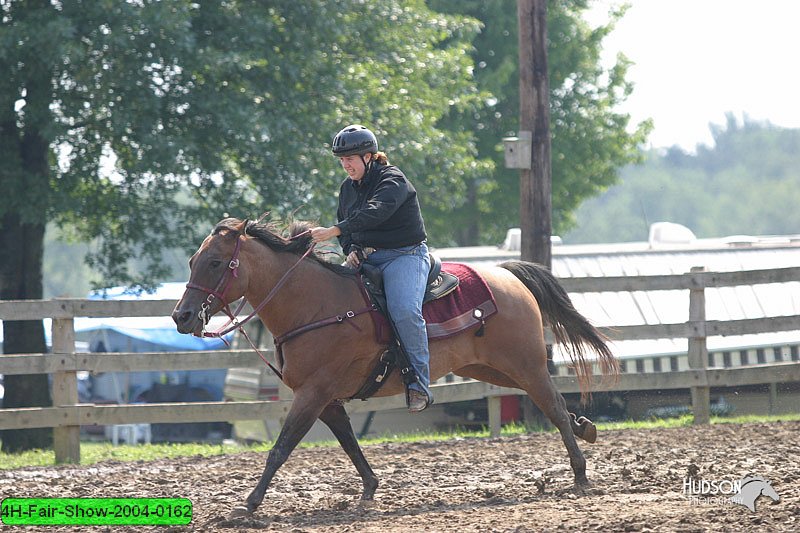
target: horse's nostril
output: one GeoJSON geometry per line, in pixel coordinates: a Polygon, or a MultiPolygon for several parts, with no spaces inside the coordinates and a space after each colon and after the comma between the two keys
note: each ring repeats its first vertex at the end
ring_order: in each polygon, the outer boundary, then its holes
{"type": "Polygon", "coordinates": [[[193,312],[189,311],[185,311],[180,313],[176,314],[176,321],[178,324],[182,324],[187,322],[191,317],[193,312]]]}

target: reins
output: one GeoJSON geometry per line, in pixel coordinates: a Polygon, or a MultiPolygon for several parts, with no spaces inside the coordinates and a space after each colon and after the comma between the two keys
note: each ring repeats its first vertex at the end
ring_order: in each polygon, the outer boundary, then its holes
{"type": "MultiPolygon", "coordinates": [[[[200,290],[209,294],[201,306],[198,316],[203,324],[202,337],[209,338],[220,338],[227,346],[231,346],[224,336],[233,331],[238,329],[243,335],[265,364],[282,380],[282,373],[273,364],[269,362],[252,341],[243,326],[256,316],[285,284],[291,274],[314,249],[317,243],[312,243],[306,251],[294,265],[287,270],[268,294],[250,314],[240,321],[237,316],[247,302],[243,299],[235,311],[231,311],[230,304],[226,302],[224,296],[232,279],[238,277],[239,255],[241,248],[241,237],[246,236],[246,223],[243,233],[238,236],[232,259],[229,262],[228,267],[213,290],[191,282],[186,283],[187,288],[200,290]],[[215,297],[224,303],[222,309],[229,318],[228,322],[215,331],[211,332],[206,331],[205,327],[210,319],[208,312],[215,297]]],[[[309,234],[311,230],[307,230],[289,238],[292,240],[309,234]]]]}
{"type": "MultiPolygon", "coordinates": [[[[240,321],[237,316],[247,302],[243,299],[236,311],[231,311],[230,304],[226,302],[224,296],[232,279],[238,277],[239,255],[241,248],[241,237],[246,236],[246,223],[245,230],[238,237],[232,258],[229,262],[228,267],[213,290],[191,282],[187,283],[187,288],[197,289],[209,294],[197,315],[203,323],[202,337],[211,338],[220,338],[226,345],[231,346],[224,336],[233,331],[238,329],[243,335],[265,364],[282,380],[282,372],[266,359],[250,338],[243,326],[257,315],[273,298],[286,283],[292,273],[314,250],[316,243],[312,243],[299,260],[286,271],[267,295],[250,314],[240,321]],[[207,333],[205,326],[210,318],[208,312],[215,297],[224,303],[222,309],[229,318],[228,322],[215,331],[207,333]]],[[[370,305],[356,311],[350,310],[341,315],[336,315],[301,326],[273,339],[279,361],[283,361],[282,352],[282,344],[289,340],[309,331],[330,325],[344,322],[362,314],[375,310],[374,306],[370,305]]],[[[291,240],[299,238],[309,234],[309,229],[289,238],[291,240]]],[[[359,332],[360,328],[351,322],[347,322],[359,332]]]]}

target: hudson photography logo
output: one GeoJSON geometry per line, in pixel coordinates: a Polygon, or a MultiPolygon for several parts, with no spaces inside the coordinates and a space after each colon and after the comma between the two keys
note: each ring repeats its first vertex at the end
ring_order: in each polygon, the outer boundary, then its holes
{"type": "Polygon", "coordinates": [[[689,476],[684,478],[682,492],[689,500],[692,505],[743,505],[751,511],[756,513],[756,503],[760,496],[766,496],[776,502],[780,501],[780,497],[767,480],[759,476],[746,476],[738,480],[728,479],[706,479],[689,476]]]}

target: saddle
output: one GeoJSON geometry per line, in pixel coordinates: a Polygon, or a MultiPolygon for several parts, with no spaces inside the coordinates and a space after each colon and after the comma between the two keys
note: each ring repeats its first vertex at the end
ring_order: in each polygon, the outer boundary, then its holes
{"type": "MultiPolygon", "coordinates": [[[[430,268],[428,276],[426,291],[423,300],[423,305],[428,302],[446,296],[457,288],[459,284],[459,280],[457,276],[442,271],[442,263],[439,257],[429,252],[430,268]]],[[[382,312],[386,315],[385,299],[385,295],[383,291],[383,277],[380,269],[367,263],[362,263],[360,269],[362,280],[370,296],[382,301],[377,302],[382,312]]]]}
{"type": "MultiPolygon", "coordinates": [[[[365,400],[375,394],[395,367],[399,368],[403,381],[407,388],[416,378],[407,356],[400,342],[389,313],[383,288],[383,279],[381,269],[362,261],[360,269],[361,277],[368,296],[376,309],[386,317],[392,329],[393,339],[388,349],[381,356],[378,363],[363,386],[351,399],[358,399],[365,400]]],[[[459,280],[457,276],[442,271],[442,260],[433,254],[429,253],[430,267],[426,292],[423,299],[423,304],[446,296],[458,288],[459,280]]]]}

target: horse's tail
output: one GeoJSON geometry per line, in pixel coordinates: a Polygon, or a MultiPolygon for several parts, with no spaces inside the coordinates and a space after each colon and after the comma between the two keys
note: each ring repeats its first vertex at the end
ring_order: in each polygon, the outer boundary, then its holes
{"type": "Polygon", "coordinates": [[[535,263],[523,261],[508,261],[498,266],[508,270],[523,282],[536,299],[544,319],[551,329],[557,342],[563,345],[568,353],[576,372],[581,392],[581,401],[588,399],[592,380],[592,363],[586,360],[584,350],[587,346],[597,353],[599,365],[603,374],[617,377],[619,373],[619,364],[607,345],[608,338],[599,331],[582,315],[574,307],[567,293],[552,273],[544,267],[535,263]]]}

